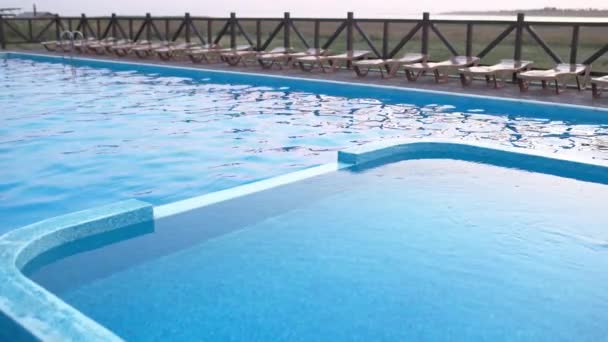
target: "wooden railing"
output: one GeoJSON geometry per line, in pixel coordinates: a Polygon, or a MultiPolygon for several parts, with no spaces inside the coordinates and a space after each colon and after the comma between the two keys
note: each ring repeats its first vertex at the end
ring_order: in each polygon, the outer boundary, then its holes
{"type": "Polygon", "coordinates": [[[516,20],[458,20],[432,19],[427,12],[419,19],[358,19],[350,11],[346,18],[292,18],[288,12],[281,18],[238,18],[234,12],[227,18],[212,17],[194,17],[187,13],[182,17],[152,17],[149,13],[144,16],[130,16],[88,17],[84,14],[79,17],[50,17],[14,18],[0,17],[0,45],[4,50],[9,45],[23,45],[58,39],[63,30],[80,30],[85,37],[159,40],[213,43],[234,47],[238,44],[250,44],[259,51],[278,46],[301,48],[315,47],[339,51],[358,49],[370,50],[379,58],[392,58],[407,50],[430,54],[432,59],[440,59],[453,55],[475,55],[490,63],[501,58],[528,59],[533,60],[539,65],[549,66],[555,63],[575,63],[594,64],[594,70],[608,73],[608,22],[577,22],[526,21],[524,14],[518,14],[516,20]]]}

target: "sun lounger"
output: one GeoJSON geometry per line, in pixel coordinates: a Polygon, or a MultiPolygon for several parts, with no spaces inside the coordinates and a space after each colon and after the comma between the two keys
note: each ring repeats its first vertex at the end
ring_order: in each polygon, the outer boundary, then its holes
{"type": "Polygon", "coordinates": [[[435,80],[438,83],[447,81],[449,76],[450,71],[456,70],[462,68],[476,65],[480,62],[478,57],[460,56],[455,56],[447,60],[439,62],[426,62],[410,64],[402,66],[405,70],[408,81],[415,81],[423,74],[427,72],[431,72],[434,74],[435,80]]]}
{"type": "Polygon", "coordinates": [[[66,52],[70,50],[71,48],[71,42],[67,40],[65,41],[49,41],[41,42],[41,45],[48,51],[54,52],[60,50],[66,52]]]}
{"type": "MultiPolygon", "coordinates": [[[[230,51],[230,49],[222,49],[219,45],[215,44],[208,44],[198,47],[194,47],[186,50],[184,54],[189,57],[192,63],[199,63],[203,61],[207,63],[211,63],[213,61],[221,61],[220,54],[224,52],[230,51]]],[[[248,45],[243,47],[250,48],[250,46],[248,45]]]]}
{"type": "Polygon", "coordinates": [[[201,45],[192,43],[180,43],[178,44],[171,44],[167,46],[156,49],[154,51],[158,56],[162,60],[167,61],[173,58],[183,54],[191,49],[197,48],[201,48],[201,45]]]}
{"type": "Polygon", "coordinates": [[[285,55],[280,56],[288,58],[286,62],[287,64],[291,63],[292,67],[296,66],[297,64],[297,59],[302,57],[313,56],[311,57],[320,56],[324,56],[327,54],[327,50],[323,49],[315,48],[310,48],[305,51],[297,52],[290,52],[285,55]]]}
{"type": "Polygon", "coordinates": [[[126,39],[117,40],[113,38],[108,38],[103,40],[95,42],[88,44],[87,49],[88,51],[92,51],[99,55],[105,54],[107,52],[111,52],[111,47],[120,44],[124,44],[132,42],[126,39]]]}
{"type": "Polygon", "coordinates": [[[377,68],[380,72],[381,77],[385,78],[385,72],[387,72],[389,76],[394,76],[400,68],[404,65],[426,61],[427,56],[417,53],[406,53],[403,57],[396,59],[365,59],[353,62],[353,69],[359,77],[363,77],[367,75],[372,68],[377,68]]]}
{"type": "Polygon", "coordinates": [[[604,77],[600,77],[591,79],[592,89],[592,93],[594,98],[599,98],[601,95],[603,88],[604,88],[608,87],[608,76],[602,76],[604,77]]]}
{"type": "Polygon", "coordinates": [[[140,40],[142,41],[132,42],[128,42],[114,45],[110,47],[109,46],[109,50],[118,56],[121,57],[128,55],[132,50],[133,48],[149,44],[150,42],[146,40],[140,40]]]}
{"type": "Polygon", "coordinates": [[[547,70],[533,70],[520,73],[518,76],[520,90],[523,92],[528,90],[530,81],[540,81],[544,90],[547,86],[548,82],[553,82],[555,85],[555,90],[556,94],[560,94],[560,83],[564,83],[571,78],[575,78],[577,83],[577,87],[580,92],[585,86],[590,74],[591,68],[589,65],[577,64],[557,64],[554,68],[547,70]],[[581,84],[580,76],[583,76],[583,83],[581,84]]]}
{"type": "Polygon", "coordinates": [[[271,54],[286,53],[287,49],[281,47],[275,48],[267,52],[262,53],[254,51],[252,47],[249,47],[249,49],[233,50],[226,51],[221,53],[221,59],[233,67],[239,64],[246,66],[248,61],[257,60],[257,56],[261,54],[271,54]]]}
{"type": "Polygon", "coordinates": [[[150,43],[140,45],[132,48],[131,51],[134,52],[137,57],[142,58],[142,59],[147,58],[153,55],[155,50],[161,48],[165,47],[170,43],[166,42],[148,42],[150,43]]]}
{"type": "Polygon", "coordinates": [[[297,59],[298,64],[303,71],[311,71],[317,66],[319,66],[323,72],[327,72],[326,67],[329,67],[329,71],[335,72],[339,68],[345,63],[351,62],[365,58],[371,52],[364,50],[352,50],[354,51],[349,51],[342,54],[326,56],[309,56],[301,57],[297,59]]]}
{"type": "Polygon", "coordinates": [[[259,64],[265,69],[271,69],[276,64],[281,70],[284,65],[288,64],[292,58],[290,55],[293,51],[290,49],[279,48],[269,51],[271,52],[262,53],[258,54],[257,59],[259,64]]]}
{"type": "Polygon", "coordinates": [[[74,40],[73,43],[73,49],[80,53],[87,53],[88,51],[88,46],[92,44],[96,44],[100,42],[100,41],[95,38],[91,37],[90,37],[86,39],[74,40]]]}
{"type": "Polygon", "coordinates": [[[270,69],[274,65],[278,65],[281,69],[283,65],[287,65],[291,64],[292,67],[296,66],[298,58],[310,56],[323,56],[327,53],[325,49],[310,48],[305,51],[297,52],[275,53],[267,53],[258,55],[258,61],[262,66],[263,68],[270,69]]]}
{"type": "Polygon", "coordinates": [[[463,86],[467,86],[471,84],[475,76],[483,76],[488,84],[493,81],[494,88],[499,88],[498,78],[504,79],[505,76],[519,73],[523,71],[529,70],[533,63],[532,61],[504,59],[495,65],[487,66],[475,66],[459,69],[461,82],[463,86]]]}

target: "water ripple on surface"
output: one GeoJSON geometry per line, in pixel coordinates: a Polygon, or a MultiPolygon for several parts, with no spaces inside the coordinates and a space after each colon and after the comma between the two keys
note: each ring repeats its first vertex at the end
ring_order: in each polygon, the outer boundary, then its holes
{"type": "Polygon", "coordinates": [[[335,150],[390,138],[444,137],[470,141],[480,141],[558,153],[568,151],[603,160],[608,159],[608,127],[604,125],[573,125],[560,121],[519,117],[515,115],[492,115],[482,108],[460,109],[447,105],[430,104],[419,106],[409,103],[385,103],[379,99],[341,97],[251,85],[221,84],[210,83],[209,79],[193,79],[80,67],[73,70],[62,65],[11,59],[0,65],[0,179],[7,180],[0,184],[0,216],[8,218],[0,227],[0,231],[48,217],[122,199],[135,197],[157,204],[165,203],[289,172],[335,160],[335,150]]]}

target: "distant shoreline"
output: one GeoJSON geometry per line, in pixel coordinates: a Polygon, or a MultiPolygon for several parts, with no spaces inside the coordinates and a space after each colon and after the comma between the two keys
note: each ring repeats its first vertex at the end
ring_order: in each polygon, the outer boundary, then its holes
{"type": "Polygon", "coordinates": [[[443,15],[476,15],[509,16],[516,15],[519,13],[524,13],[525,15],[534,16],[561,17],[608,17],[608,9],[570,9],[548,8],[542,8],[544,9],[510,10],[484,11],[455,11],[440,13],[443,15]]]}

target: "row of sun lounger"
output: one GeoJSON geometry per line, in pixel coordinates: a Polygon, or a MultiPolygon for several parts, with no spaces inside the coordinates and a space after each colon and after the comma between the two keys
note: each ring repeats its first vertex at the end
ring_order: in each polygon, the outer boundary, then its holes
{"type": "MultiPolygon", "coordinates": [[[[540,82],[543,88],[553,83],[556,93],[560,92],[561,83],[574,78],[579,90],[586,88],[591,68],[587,65],[575,64],[559,64],[548,70],[530,70],[534,62],[523,60],[519,61],[506,59],[492,66],[479,66],[480,58],[467,56],[456,56],[444,61],[429,63],[427,54],[407,53],[400,58],[388,59],[367,59],[371,52],[363,50],[354,50],[339,54],[330,55],[326,50],[313,48],[299,52],[286,48],[277,48],[263,52],[255,51],[251,45],[240,45],[234,48],[222,48],[216,44],[206,45],[187,43],[118,40],[111,38],[100,40],[88,39],[71,42],[50,41],[41,43],[48,51],[67,51],[74,50],[81,53],[112,54],[121,57],[132,54],[140,58],[148,58],[155,55],[164,60],[187,58],[194,63],[224,62],[234,66],[239,65],[246,66],[251,63],[258,63],[264,69],[291,67],[298,67],[306,72],[317,68],[324,72],[334,72],[345,66],[351,66],[358,76],[364,77],[373,69],[378,70],[381,77],[394,77],[402,70],[409,81],[416,81],[421,75],[432,74],[437,83],[448,81],[450,75],[457,74],[463,86],[469,86],[475,78],[485,78],[486,82],[497,88],[501,87],[505,78],[515,75],[521,91],[527,91],[531,82],[540,82]]],[[[608,76],[591,79],[593,97],[599,97],[603,88],[608,87],[608,76]]]]}

